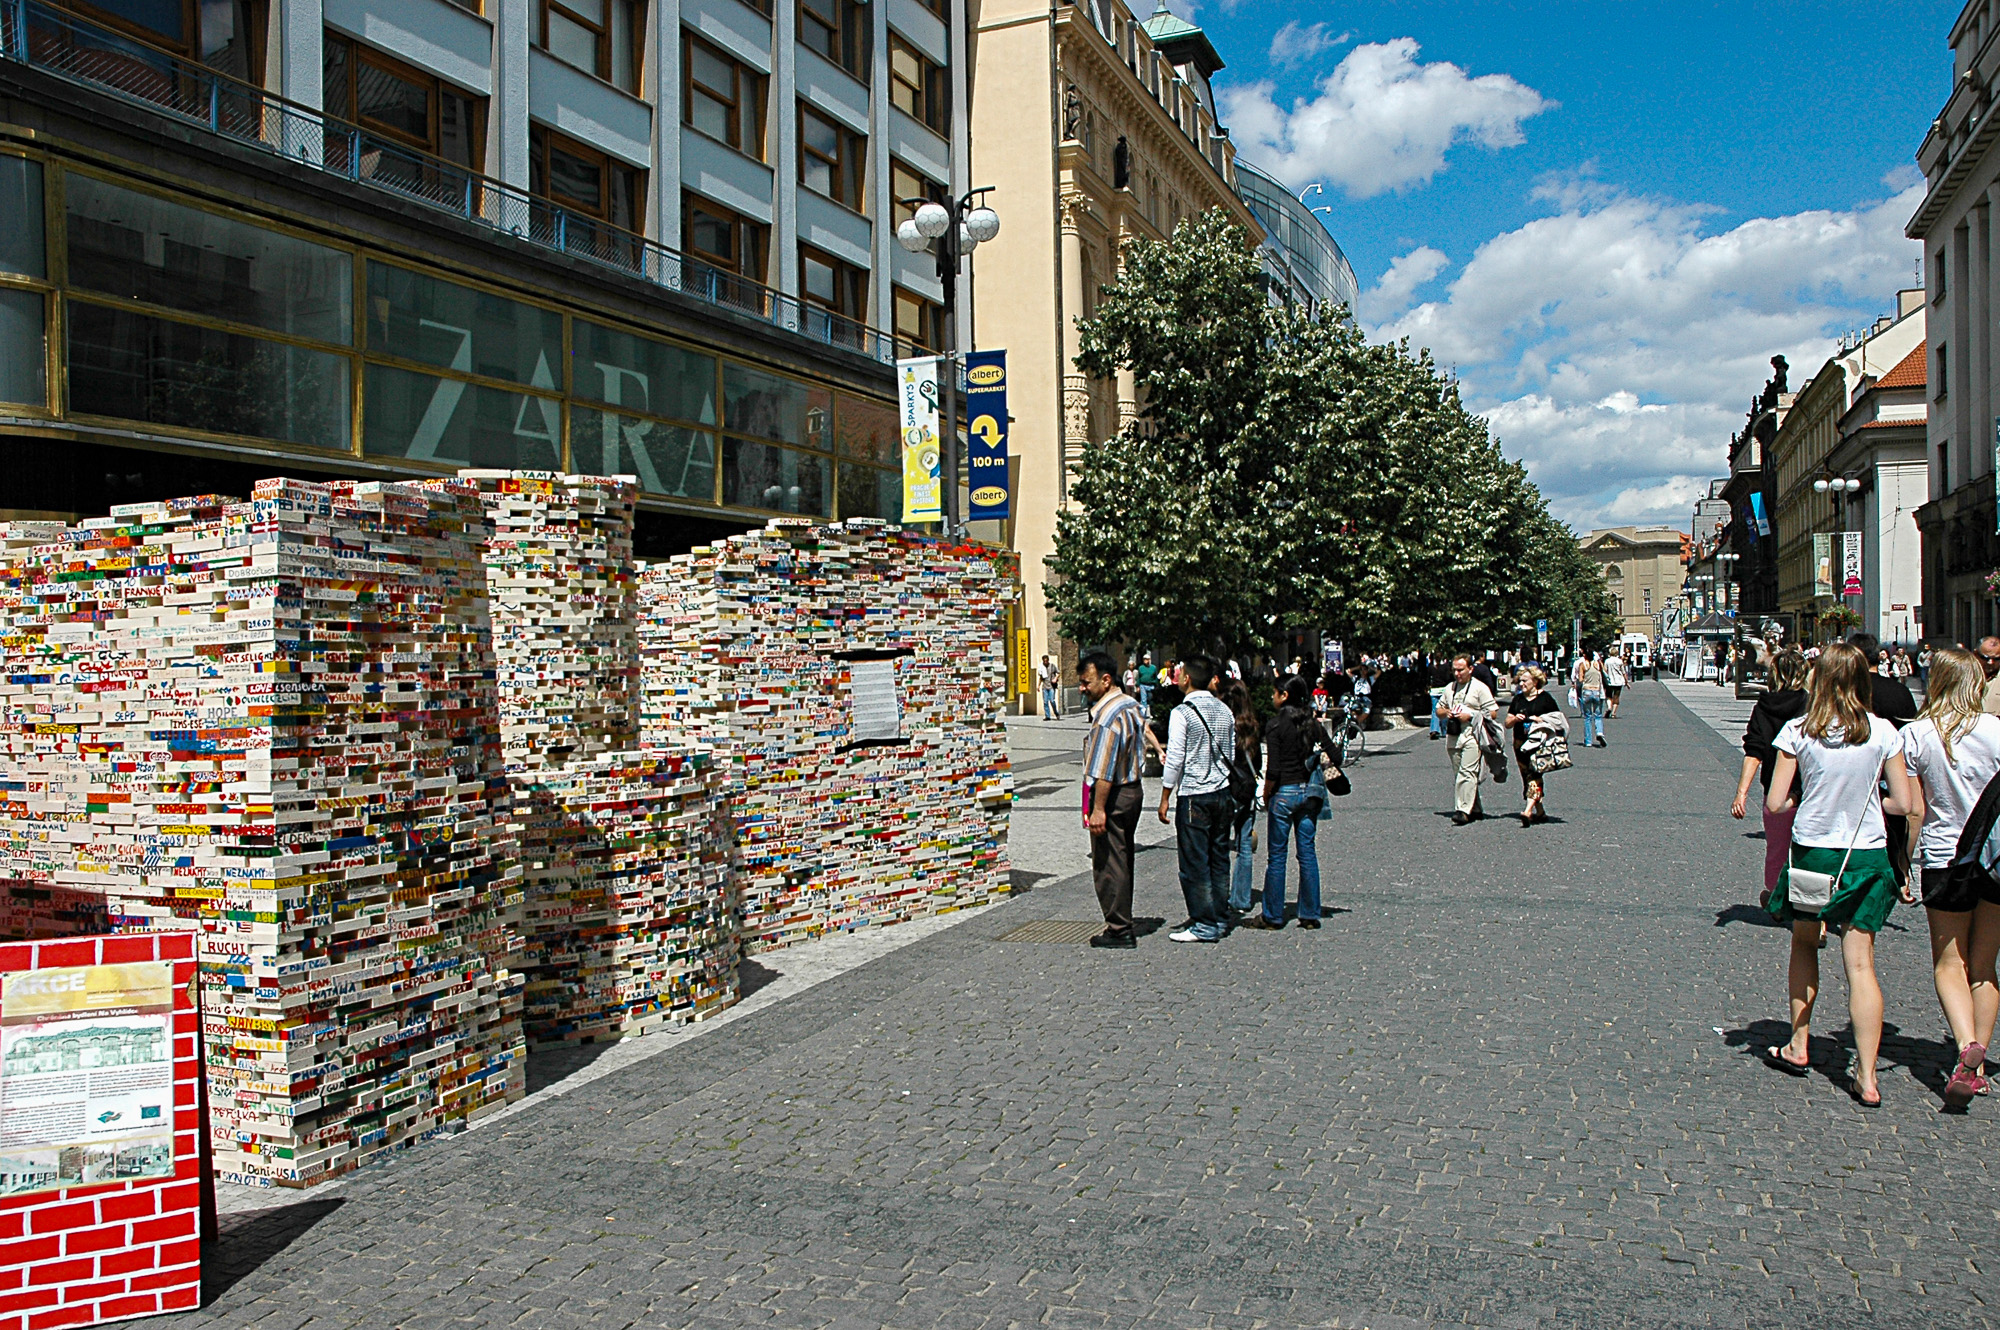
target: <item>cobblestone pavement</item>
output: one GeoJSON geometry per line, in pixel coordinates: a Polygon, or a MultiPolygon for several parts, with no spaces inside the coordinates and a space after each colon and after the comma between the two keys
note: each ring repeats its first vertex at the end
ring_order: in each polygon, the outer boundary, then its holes
{"type": "MultiPolygon", "coordinates": [[[[1498,819],[1452,828],[1444,747],[1415,734],[1363,763],[1320,838],[1332,913],[1321,931],[1239,932],[1218,946],[1174,945],[1158,930],[1133,953],[995,940],[1025,920],[1095,917],[1083,877],[1049,877],[1021,897],[467,1135],[418,1148],[326,1195],[272,1197],[271,1208],[228,1217],[205,1310],[147,1324],[167,1326],[1221,1327],[1987,1325],[1997,1106],[1982,1100],[1963,1118],[1936,1112],[1946,1048],[1930,987],[1922,918],[1898,909],[1880,946],[1889,1006],[1883,1109],[1865,1113],[1843,1094],[1848,1042],[1836,951],[1812,1076],[1794,1081],[1751,1054],[1781,1034],[1786,936],[1751,909],[1762,846],[1726,815],[1736,751],[1654,684],[1637,684],[1603,748],[1551,779],[1547,827],[1498,819]]],[[[1140,912],[1171,924],[1181,917],[1170,849],[1142,852],[1140,912]]],[[[1515,792],[1487,785],[1492,812],[1517,808],[1515,792]]]]}

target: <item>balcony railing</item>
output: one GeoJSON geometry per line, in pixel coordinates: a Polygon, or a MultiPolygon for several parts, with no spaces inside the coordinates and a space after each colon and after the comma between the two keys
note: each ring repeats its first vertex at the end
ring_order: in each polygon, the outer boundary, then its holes
{"type": "Polygon", "coordinates": [[[892,335],[550,201],[368,129],[292,102],[128,35],[37,0],[0,0],[0,53],[9,59],[145,106],[245,146],[438,209],[468,221],[787,329],[811,340],[893,362],[899,347],[892,335]]]}

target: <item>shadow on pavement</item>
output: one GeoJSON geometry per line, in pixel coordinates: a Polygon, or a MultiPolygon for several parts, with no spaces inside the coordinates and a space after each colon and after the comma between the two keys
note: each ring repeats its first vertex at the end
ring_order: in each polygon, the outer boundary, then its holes
{"type": "Polygon", "coordinates": [[[1715,927],[1724,927],[1733,923],[1741,923],[1790,931],[1790,925],[1777,920],[1763,907],[1745,904],[1734,904],[1716,912],[1715,927]]]}
{"type": "Polygon", "coordinates": [[[1056,875],[1052,873],[1017,869],[1010,869],[1009,876],[1010,893],[1018,895],[1031,891],[1040,882],[1056,875]]]}
{"type": "Polygon", "coordinates": [[[203,1245],[202,1305],[208,1306],[238,1282],[282,1252],[345,1203],[344,1198],[330,1197],[221,1216],[219,1235],[214,1243],[203,1245]]]}
{"type": "Polygon", "coordinates": [[[739,999],[746,998],[780,977],[782,973],[751,959],[740,959],[738,968],[740,992],[739,999]]]}

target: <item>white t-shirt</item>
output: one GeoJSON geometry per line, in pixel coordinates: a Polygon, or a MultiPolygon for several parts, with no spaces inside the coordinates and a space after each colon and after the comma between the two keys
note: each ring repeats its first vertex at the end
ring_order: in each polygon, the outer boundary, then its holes
{"type": "Polygon", "coordinates": [[[1947,761],[1936,724],[1930,719],[1919,719],[1906,727],[1900,736],[1907,764],[1924,782],[1926,812],[1920,839],[1923,867],[1947,867],[1956,852],[1958,839],[1978,797],[2000,769],[2000,717],[1981,715],[1973,727],[1952,744],[1952,762],[1947,761]]]}
{"type": "Polygon", "coordinates": [[[1625,667],[1621,659],[1611,657],[1606,660],[1604,667],[1605,683],[1611,687],[1624,687],[1627,681],[1625,667]]]}
{"type": "MultiPolygon", "coordinates": [[[[1852,744],[1807,738],[1802,716],[1784,724],[1773,743],[1775,750],[1795,756],[1803,779],[1803,795],[1793,822],[1793,843],[1818,848],[1870,850],[1887,848],[1881,805],[1875,794],[1882,763],[1899,752],[1899,735],[1891,722],[1870,716],[1870,732],[1864,741],[1852,744]],[[1855,817],[1863,817],[1857,839],[1855,817]]],[[[1829,732],[1827,740],[1839,739],[1838,729],[1829,732]]]]}

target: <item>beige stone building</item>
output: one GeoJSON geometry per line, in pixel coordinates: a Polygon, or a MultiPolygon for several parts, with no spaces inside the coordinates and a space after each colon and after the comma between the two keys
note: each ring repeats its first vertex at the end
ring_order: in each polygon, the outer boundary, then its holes
{"type": "MultiPolygon", "coordinates": [[[[1654,616],[1680,594],[1685,573],[1683,561],[1687,537],[1675,528],[1617,527],[1593,531],[1579,540],[1584,554],[1599,566],[1622,620],[1621,632],[1656,635],[1654,616]]],[[[1561,630],[1566,639],[1568,628],[1564,625],[1561,630]]]]}
{"type": "Polygon", "coordinates": [[[1067,500],[1069,469],[1088,442],[1111,436],[1137,411],[1130,377],[1095,382],[1076,371],[1077,319],[1093,312],[1100,286],[1116,278],[1121,248],[1131,237],[1165,238],[1184,217],[1220,206],[1260,243],[1264,232],[1235,190],[1234,148],[1218,122],[1208,78],[1223,63],[1200,30],[1163,10],[1138,20],[1121,0],[975,0],[972,51],[977,71],[969,124],[975,185],[995,187],[990,199],[1006,220],[998,237],[977,251],[973,275],[974,338],[980,348],[1006,348],[1016,479],[1010,542],[1020,553],[1032,658],[1058,650],[1067,669],[1075,654],[1048,615],[1043,587],[1059,509],[1067,500]]]}

